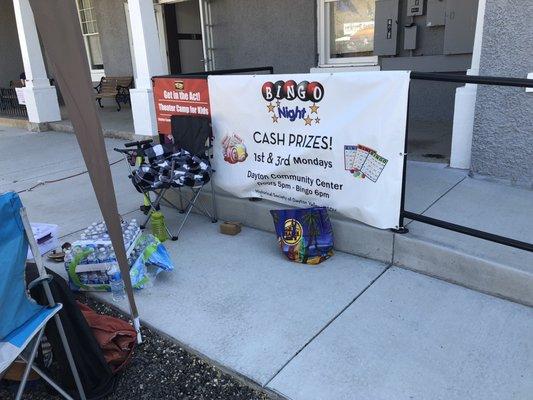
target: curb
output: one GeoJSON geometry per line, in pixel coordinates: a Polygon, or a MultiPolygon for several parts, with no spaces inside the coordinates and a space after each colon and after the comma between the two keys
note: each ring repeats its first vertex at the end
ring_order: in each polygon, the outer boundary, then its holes
{"type": "MultiPolygon", "coordinates": [[[[331,217],[334,233],[336,250],[361,257],[392,264],[399,267],[433,277],[483,293],[533,307],[533,274],[489,259],[481,258],[422,237],[411,234],[396,234],[391,231],[378,229],[355,221],[345,219],[332,213],[331,217]]],[[[289,207],[265,200],[251,202],[247,199],[236,198],[218,190],[216,200],[219,220],[236,220],[246,226],[273,233],[274,229],[269,210],[289,207]]],[[[210,188],[208,185],[198,199],[204,207],[211,207],[211,197],[210,188]]],[[[170,192],[170,200],[177,200],[177,194],[170,192]]]]}

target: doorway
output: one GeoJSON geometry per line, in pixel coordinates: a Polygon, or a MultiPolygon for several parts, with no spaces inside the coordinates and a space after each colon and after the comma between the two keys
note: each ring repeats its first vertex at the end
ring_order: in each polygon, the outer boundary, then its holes
{"type": "Polygon", "coordinates": [[[169,68],[171,74],[187,73],[204,71],[204,53],[202,29],[202,21],[199,4],[198,0],[186,0],[175,3],[164,3],[165,28],[168,54],[169,68]]]}

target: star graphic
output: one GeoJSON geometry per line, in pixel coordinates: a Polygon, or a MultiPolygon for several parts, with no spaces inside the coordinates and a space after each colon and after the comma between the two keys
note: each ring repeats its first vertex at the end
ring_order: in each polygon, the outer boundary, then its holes
{"type": "Polygon", "coordinates": [[[276,103],[277,107],[280,107],[280,103],[281,104],[279,100],[277,100],[276,103]]]}
{"type": "Polygon", "coordinates": [[[312,121],[314,121],[308,116],[305,118],[304,119],[306,127],[308,125],[310,126],[312,121]]]}
{"type": "Polygon", "coordinates": [[[270,102],[267,106],[268,110],[268,112],[274,112],[275,106],[271,103],[270,102]]]}
{"type": "Polygon", "coordinates": [[[273,123],[277,123],[279,118],[277,116],[273,115],[272,117],[273,123]]]}
{"type": "Polygon", "coordinates": [[[315,118],[315,123],[318,124],[320,123],[320,118],[316,117],[318,118],[315,118]]]}
{"type": "Polygon", "coordinates": [[[310,106],[311,113],[315,113],[318,114],[318,109],[321,107],[317,106],[314,102],[312,106],[310,106]]]}

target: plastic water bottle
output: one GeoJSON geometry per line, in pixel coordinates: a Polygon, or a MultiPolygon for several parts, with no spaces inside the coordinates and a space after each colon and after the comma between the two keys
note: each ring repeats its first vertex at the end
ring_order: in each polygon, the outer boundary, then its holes
{"type": "Polygon", "coordinates": [[[156,241],[154,236],[152,235],[146,235],[145,243],[145,247],[153,245],[156,241]]]}
{"type": "Polygon", "coordinates": [[[108,253],[106,248],[102,246],[98,248],[98,252],[97,257],[98,263],[105,263],[108,259],[108,253]]]}
{"type": "Polygon", "coordinates": [[[77,245],[76,245],[72,247],[71,252],[73,259],[78,259],[78,264],[86,264],[86,258],[81,258],[81,254],[84,252],[84,248],[81,247],[83,246],[77,245]]]}
{"type": "Polygon", "coordinates": [[[78,275],[80,282],[84,285],[90,284],[89,283],[89,274],[87,273],[78,273],[78,275]]]}
{"type": "Polygon", "coordinates": [[[97,271],[92,271],[88,274],[89,276],[88,278],[89,284],[99,284],[99,277],[97,271]]]}
{"type": "Polygon", "coordinates": [[[132,231],[133,235],[137,235],[137,234],[140,229],[138,225],[137,224],[136,220],[132,220],[129,225],[129,229],[132,231]]]}
{"type": "Polygon", "coordinates": [[[108,276],[106,272],[107,271],[99,271],[98,276],[99,276],[99,280],[101,284],[108,284],[109,282],[108,276]]]}
{"type": "Polygon", "coordinates": [[[93,264],[97,262],[97,247],[91,244],[86,247],[86,251],[87,250],[91,252],[86,256],[86,263],[89,264],[93,264]]]}
{"type": "Polygon", "coordinates": [[[120,270],[115,263],[107,272],[109,280],[109,284],[111,289],[113,301],[118,302],[124,300],[126,296],[124,288],[124,283],[121,276],[120,270]]]}
{"type": "Polygon", "coordinates": [[[65,252],[64,261],[67,271],[70,266],[71,261],[72,262],[73,257],[72,253],[70,249],[66,249],[65,252]]]}

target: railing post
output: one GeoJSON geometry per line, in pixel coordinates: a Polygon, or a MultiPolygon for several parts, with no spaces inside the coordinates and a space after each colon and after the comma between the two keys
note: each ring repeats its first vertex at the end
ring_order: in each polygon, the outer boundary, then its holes
{"type": "Polygon", "coordinates": [[[406,193],[406,175],[407,165],[408,143],[408,138],[410,115],[409,117],[410,111],[409,103],[410,99],[410,81],[409,86],[407,100],[407,110],[405,132],[405,136],[403,154],[403,160],[402,183],[401,192],[400,209],[398,227],[394,229],[390,229],[395,233],[402,234],[408,233],[410,231],[405,227],[404,220],[405,197],[406,193]]]}
{"type": "MultiPolygon", "coordinates": [[[[463,234],[531,252],[533,252],[533,243],[522,242],[512,238],[497,235],[487,232],[441,220],[405,210],[405,185],[406,161],[404,158],[404,165],[399,224],[399,229],[393,231],[399,233],[404,233],[408,231],[404,226],[404,218],[408,218],[412,220],[438,227],[463,234]]],[[[456,75],[436,73],[429,73],[411,72],[411,79],[425,80],[443,82],[451,82],[471,84],[479,84],[497,86],[529,88],[533,88],[533,79],[468,75],[456,75]]],[[[406,130],[406,150],[408,137],[406,130]]],[[[407,127],[409,119],[407,115],[407,127]]]]}

